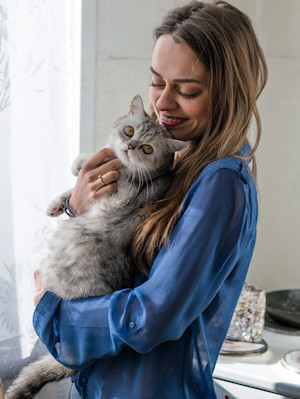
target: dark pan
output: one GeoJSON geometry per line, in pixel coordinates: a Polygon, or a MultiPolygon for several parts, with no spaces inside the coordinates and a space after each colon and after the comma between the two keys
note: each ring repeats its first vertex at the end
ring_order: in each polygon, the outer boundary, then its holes
{"type": "Polygon", "coordinates": [[[276,291],[270,292],[266,294],[266,310],[269,315],[275,320],[282,324],[299,328],[300,326],[300,289],[296,289],[292,290],[286,290],[276,291]]]}

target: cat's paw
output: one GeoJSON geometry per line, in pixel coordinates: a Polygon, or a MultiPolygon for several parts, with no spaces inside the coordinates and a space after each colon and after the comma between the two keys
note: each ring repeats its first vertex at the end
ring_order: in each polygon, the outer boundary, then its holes
{"type": "Polygon", "coordinates": [[[92,155],[93,154],[80,154],[82,155],[77,156],[73,162],[71,168],[72,173],[74,176],[78,176],[78,174],[82,166],[92,155]]]}
{"type": "Polygon", "coordinates": [[[64,214],[64,207],[65,201],[64,201],[60,203],[56,201],[58,200],[54,200],[47,206],[46,213],[48,216],[55,217],[61,215],[63,212],[64,214]]]}
{"type": "Polygon", "coordinates": [[[70,197],[72,195],[73,191],[73,189],[70,189],[59,196],[50,202],[48,206],[47,205],[46,213],[48,216],[55,217],[61,215],[63,212],[64,214],[64,206],[66,199],[70,197]]]}

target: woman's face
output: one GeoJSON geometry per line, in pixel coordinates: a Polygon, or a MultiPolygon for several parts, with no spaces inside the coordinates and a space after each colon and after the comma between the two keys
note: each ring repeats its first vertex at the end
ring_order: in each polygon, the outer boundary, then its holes
{"type": "Polygon", "coordinates": [[[176,43],[171,35],[161,35],[157,41],[153,51],[151,71],[152,75],[149,92],[149,96],[157,116],[160,123],[166,126],[174,138],[186,141],[195,139],[202,136],[207,124],[209,95],[208,86],[208,81],[209,77],[208,72],[204,65],[198,60],[196,55],[187,45],[176,43]]]}

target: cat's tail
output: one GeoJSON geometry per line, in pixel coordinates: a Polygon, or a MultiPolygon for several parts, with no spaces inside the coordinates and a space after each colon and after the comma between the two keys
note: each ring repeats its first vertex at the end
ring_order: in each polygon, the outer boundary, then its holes
{"type": "Polygon", "coordinates": [[[8,389],[5,394],[5,399],[32,399],[42,388],[45,385],[49,382],[53,382],[61,380],[61,379],[75,375],[77,371],[67,368],[58,362],[50,355],[46,355],[46,356],[30,364],[23,369],[17,378],[8,389]]]}

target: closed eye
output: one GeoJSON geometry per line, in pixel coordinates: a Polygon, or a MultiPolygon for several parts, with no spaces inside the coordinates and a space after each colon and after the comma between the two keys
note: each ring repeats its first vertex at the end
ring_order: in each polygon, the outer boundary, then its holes
{"type": "Polygon", "coordinates": [[[150,86],[155,87],[156,87],[160,88],[166,86],[163,84],[159,84],[152,82],[151,81],[150,86]]]}
{"type": "MultiPolygon", "coordinates": [[[[176,90],[178,93],[180,95],[185,98],[194,98],[200,95],[202,93],[197,91],[197,92],[189,94],[182,91],[178,88],[176,88],[176,90]]],[[[164,88],[165,86],[165,84],[160,84],[152,82],[151,81],[150,86],[158,88],[164,88]]]]}
{"type": "Polygon", "coordinates": [[[177,89],[177,92],[182,96],[186,98],[194,98],[201,94],[202,93],[197,92],[189,94],[187,93],[182,92],[181,90],[177,89]]]}

